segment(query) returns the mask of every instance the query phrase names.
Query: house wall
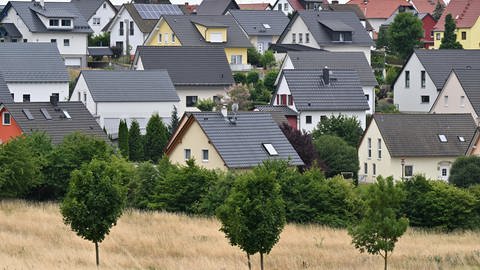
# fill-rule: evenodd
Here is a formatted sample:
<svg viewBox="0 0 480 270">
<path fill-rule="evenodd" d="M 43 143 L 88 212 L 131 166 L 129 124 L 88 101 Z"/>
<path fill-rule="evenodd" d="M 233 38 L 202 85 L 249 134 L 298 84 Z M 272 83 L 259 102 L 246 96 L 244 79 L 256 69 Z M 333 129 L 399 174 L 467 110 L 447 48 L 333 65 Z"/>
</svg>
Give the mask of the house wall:
<svg viewBox="0 0 480 270">
<path fill-rule="evenodd" d="M 276 43 L 279 37 L 280 36 L 249 36 L 250 41 L 251 43 L 258 52 L 263 53 L 268 50 L 268 49 L 271 43 L 272 44 Z M 262 48 L 261 52 L 260 49 L 259 44 L 261 44 Z"/>
<path fill-rule="evenodd" d="M 175 38 L 175 42 L 172 42 L 171 36 L 174 32 L 173 31 L 166 21 L 162 20 L 160 24 L 158 29 L 154 29 L 151 34 L 153 36 L 150 36 L 146 42 L 148 46 L 183 46 L 178 38 Z M 167 34 L 169 35 L 168 44 L 165 40 L 164 35 L 166 34 Z M 162 42 L 159 42 L 159 36 L 160 32 L 162 35 Z"/>
<path fill-rule="evenodd" d="M 477 139 L 477 140 L 474 146 L 473 147 L 472 151 L 471 151 L 470 155 L 480 156 L 480 140 Z"/>
<path fill-rule="evenodd" d="M 310 133 L 321 121 L 322 116 L 330 117 L 334 115 L 336 116 L 341 115 L 348 117 L 352 117 L 357 119 L 360 123 L 361 128 L 364 129 L 366 128 L 366 115 L 365 111 L 301 111 L 299 115 L 299 130 L 304 130 Z M 306 116 L 312 116 L 312 123 L 307 125 L 306 121 Z"/>
<path fill-rule="evenodd" d="M 120 21 L 125 22 L 125 20 L 128 20 L 128 26 L 130 21 L 133 21 L 133 19 L 125 8 L 122 8 L 113 20 L 112 24 L 109 28 L 110 33 L 110 42 L 111 46 L 115 46 L 116 42 L 123 42 L 123 54 L 126 55 L 127 53 L 127 24 L 124 23 L 124 35 L 122 36 L 119 35 L 120 25 Z M 134 35 L 128 35 L 128 42 L 131 47 L 130 54 L 134 54 L 138 45 L 143 45 L 144 42 L 148 33 L 142 33 L 134 21 Z"/>
<path fill-rule="evenodd" d="M 425 16 L 422 22 L 424 33 L 424 38 L 425 43 L 424 47 L 427 49 L 428 49 L 433 46 L 434 39 L 432 35 L 433 27 L 435 26 L 436 22 L 431 16 Z M 433 44 L 428 44 L 431 43 Z"/>
<path fill-rule="evenodd" d="M 208 138 L 203 131 L 198 123 L 199 122 L 194 121 L 190 126 L 173 150 L 168 156 L 172 163 L 182 165 L 186 165 L 186 162 L 184 154 L 184 149 L 191 149 L 191 158 L 195 159 L 196 163 L 198 165 L 208 169 L 218 169 L 224 171 L 228 169 L 225 165 L 219 154 L 210 142 Z M 207 149 L 209 153 L 209 161 L 203 161 L 202 150 Z"/>
<path fill-rule="evenodd" d="M 227 59 L 227 60 L 231 65 L 231 56 L 234 55 L 241 55 L 242 57 L 242 65 L 247 65 L 247 48 L 225 48 L 225 52 Z"/>
<path fill-rule="evenodd" d="M 69 98 L 69 86 L 67 81 L 63 83 L 7 83 L 7 87 L 9 88 L 10 92 L 14 94 L 14 102 L 23 102 L 23 94 L 30 94 L 30 102 L 49 102 L 52 93 L 59 93 L 59 101 L 67 101 Z"/>
<path fill-rule="evenodd" d="M 3 113 L 8 111 L 4 107 L 0 109 L 0 144 L 5 143 L 11 139 L 15 137 L 19 136 L 23 133 L 21 129 L 13 117 L 11 117 L 11 124 L 9 125 L 3 125 Z"/>
<path fill-rule="evenodd" d="M 306 46 L 315 48 L 320 49 L 319 45 L 316 41 L 301 17 L 299 16 L 298 16 L 280 43 L 283 44 L 301 44 Z M 299 33 L 303 33 L 303 43 L 299 43 L 299 39 L 298 35 Z M 305 34 L 305 33 L 309 33 L 310 37 L 309 39 L 309 43 L 306 43 Z M 296 42 L 294 43 L 292 39 L 292 34 L 295 33 L 296 35 Z"/>
<path fill-rule="evenodd" d="M 464 49 L 480 49 L 480 16 L 479 16 L 476 21 L 474 25 L 470 28 L 458 28 L 456 29 L 457 41 L 461 43 Z M 440 35 L 440 39 L 435 38 L 434 42 L 434 49 L 438 49 L 440 47 L 441 43 L 441 38 L 443 38 L 443 31 L 435 31 L 434 33 L 434 37 L 436 37 L 437 33 L 441 34 Z M 466 40 L 462 40 L 461 36 L 461 32 L 466 32 L 467 37 Z"/>
<path fill-rule="evenodd" d="M 437 97 L 438 93 L 437 89 L 427 71 L 426 74 L 426 81 L 425 88 L 421 88 L 421 71 L 425 69 L 418 58 L 415 53 L 414 53 L 406 64 L 402 72 L 397 79 L 393 87 L 394 93 L 394 102 L 398 107 L 401 112 L 429 112 Z M 410 88 L 405 87 L 405 71 L 410 71 Z M 427 103 L 421 103 L 421 96 L 424 96 L 429 96 L 430 101 Z"/>
<path fill-rule="evenodd" d="M 116 14 L 116 10 L 113 9 L 111 5 L 109 5 L 105 0 L 103 4 L 98 8 L 96 12 L 88 21 L 88 23 L 94 32 L 94 35 L 98 35 L 102 33 L 102 30 L 110 21 Z M 98 25 L 94 25 L 93 22 L 93 18 L 100 18 L 100 24 Z M 106 4 L 105 8 L 104 9 L 104 4 Z"/>
<path fill-rule="evenodd" d="M 222 42 L 227 42 L 228 38 L 227 33 L 227 28 L 211 27 L 206 27 L 202 25 L 198 24 L 195 24 L 196 27 L 199 32 L 207 42 L 211 42 L 211 34 L 214 33 L 221 33 L 222 35 Z"/>
<path fill-rule="evenodd" d="M 225 94 L 226 86 L 180 86 L 176 85 L 175 87 L 177 91 L 178 96 L 180 97 L 180 101 L 177 107 L 178 109 L 178 113 L 180 116 L 184 114 L 184 112 L 189 111 L 200 111 L 195 107 L 186 107 L 186 96 L 198 96 L 198 100 L 203 99 L 213 99 L 214 96 L 224 96 Z"/>
<path fill-rule="evenodd" d="M 284 14 L 288 16 L 289 13 L 293 13 L 294 11 L 292 7 L 290 5 L 287 0 L 279 0 L 272 9 L 273 10 L 281 10 Z M 279 5 L 277 4 L 281 4 L 281 9 L 279 9 Z M 285 6 L 286 4 L 287 8 L 285 8 Z"/>
<path fill-rule="evenodd" d="M 327 45 L 323 45 L 325 46 L 320 46 L 321 49 L 323 49 L 334 52 L 363 52 L 369 64 L 371 64 L 371 48 L 370 46 L 350 45 L 331 45 L 333 46 Z"/>
</svg>

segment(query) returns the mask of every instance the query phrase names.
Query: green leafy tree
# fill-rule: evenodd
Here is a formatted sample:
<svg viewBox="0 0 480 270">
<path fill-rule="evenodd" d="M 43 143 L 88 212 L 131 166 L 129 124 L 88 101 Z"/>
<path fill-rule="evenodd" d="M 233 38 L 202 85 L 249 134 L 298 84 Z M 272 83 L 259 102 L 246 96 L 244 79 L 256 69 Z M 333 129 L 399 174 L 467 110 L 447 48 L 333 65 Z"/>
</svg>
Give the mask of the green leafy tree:
<svg viewBox="0 0 480 270">
<path fill-rule="evenodd" d="M 440 49 L 463 49 L 463 47 L 457 40 L 457 36 L 455 33 L 456 28 L 456 24 L 454 20 L 453 19 L 451 14 L 447 14 L 445 18 L 444 30 L 444 34 L 442 39 L 441 40 L 441 44 L 439 48 Z"/>
<path fill-rule="evenodd" d="M 262 56 L 260 60 L 261 64 L 265 69 L 269 68 L 274 67 L 276 63 L 275 58 L 275 57 L 272 51 L 268 50 L 262 55 Z"/>
<path fill-rule="evenodd" d="M 272 95 L 275 91 L 275 84 L 274 86 L 279 71 L 277 70 L 271 70 L 269 71 L 268 71 L 264 78 L 264 86 L 265 86 L 267 90 L 269 90 Z"/>
<path fill-rule="evenodd" d="M 250 256 L 256 253 L 260 253 L 260 265 L 262 270 L 264 269 L 263 259 L 264 255 L 269 253 L 273 247 L 278 241 L 285 224 L 285 209 L 284 202 L 281 196 L 280 187 L 277 181 L 275 172 L 268 170 L 266 166 L 257 166 L 252 172 L 248 172 L 238 177 L 224 205 L 218 208 L 217 215 L 222 224 L 221 231 L 225 233 L 231 244 L 238 246 L 247 253 L 248 264 L 251 269 Z"/>
<path fill-rule="evenodd" d="M 259 73 L 253 70 L 251 71 L 249 71 L 246 76 L 246 80 L 247 84 L 251 84 L 256 85 L 259 81 Z"/>
<path fill-rule="evenodd" d="M 271 99 L 271 95 L 270 91 L 266 89 L 264 85 L 262 80 L 260 80 L 255 86 L 253 89 L 250 89 L 250 98 L 252 102 L 256 105 L 260 104 L 264 105 L 265 104 L 269 104 L 269 103 Z"/>
<path fill-rule="evenodd" d="M 199 99 L 201 100 L 197 101 L 196 106 L 200 111 L 205 112 L 205 111 L 209 112 L 213 111 L 217 104 L 210 98 L 206 98 L 208 99 Z"/>
<path fill-rule="evenodd" d="M 121 153 L 123 157 L 128 157 L 129 155 L 129 133 L 127 124 L 125 119 L 121 119 L 119 124 L 118 139 L 118 145 Z"/>
<path fill-rule="evenodd" d="M 389 256 L 393 252 L 395 245 L 398 240 L 405 232 L 408 226 L 408 219 L 399 216 L 399 212 L 401 204 L 405 197 L 402 189 L 394 185 L 393 178 L 389 177 L 385 179 L 378 177 L 376 183 L 369 186 L 366 201 L 366 214 L 358 224 L 350 228 L 348 232 L 352 238 L 352 243 L 361 253 L 366 252 L 375 255 L 380 255 L 384 260 L 384 269 L 387 270 Z"/>
<path fill-rule="evenodd" d="M 219 174 L 217 181 L 213 182 L 208 190 L 208 191 L 200 200 L 200 202 L 196 208 L 195 213 L 210 216 L 214 216 L 217 210 L 220 206 L 224 204 L 232 188 L 234 183 L 237 176 L 236 172 L 229 172 L 224 174 Z"/>
<path fill-rule="evenodd" d="M 360 123 L 355 117 L 348 117 L 344 115 L 332 115 L 332 116 L 322 119 L 312 133 L 314 139 L 319 137 L 323 135 L 331 135 L 339 137 L 346 141 L 350 146 L 357 147 L 358 144 L 363 133 Z"/>
<path fill-rule="evenodd" d="M 455 185 L 459 187 L 463 187 L 465 188 L 476 184 L 480 184 L 480 157 L 476 156 L 468 156 L 464 157 L 460 157 L 456 159 L 452 166 L 450 173 L 449 179 L 448 179 L 450 183 Z"/>
<path fill-rule="evenodd" d="M 327 168 L 325 172 L 327 177 L 332 177 L 339 174 L 344 173 L 352 173 L 355 180 L 358 173 L 359 167 L 359 163 L 357 155 L 357 151 L 355 147 L 351 146 L 346 142 L 342 139 L 336 136 L 328 135 L 322 135 L 314 140 L 315 149 L 317 150 L 320 161 L 321 160 L 324 162 Z"/>
<path fill-rule="evenodd" d="M 171 119 L 170 123 L 168 127 L 169 137 L 171 137 L 177 128 L 179 124 L 180 119 L 179 119 L 178 115 L 178 111 L 176 106 L 174 104 L 173 109 L 171 115 Z"/>
<path fill-rule="evenodd" d="M 260 60 L 262 55 L 254 48 L 248 48 L 247 51 L 247 62 L 252 65 L 255 66 L 259 66 L 260 64 Z"/>
<path fill-rule="evenodd" d="M 388 28 L 388 47 L 391 52 L 399 55 L 402 59 L 406 59 L 413 51 L 415 47 L 420 47 L 421 43 L 420 39 L 423 37 L 423 28 L 421 20 L 413 14 L 409 12 L 404 12 L 396 15 L 394 20 Z"/>
<path fill-rule="evenodd" d="M 245 84 L 246 82 L 246 77 L 245 73 L 241 72 L 237 72 L 233 74 L 233 76 L 235 83 L 240 84 Z"/>
<path fill-rule="evenodd" d="M 118 168 L 118 162 L 103 161 L 94 159 L 88 164 L 83 165 L 81 169 L 73 171 L 68 192 L 65 197 L 60 207 L 63 217 L 65 225 L 70 225 L 72 230 L 76 232 L 79 236 L 94 243 L 96 252 L 96 264 L 99 265 L 99 257 L 98 244 L 104 240 L 105 236 L 109 234 L 111 227 L 115 225 L 118 219 L 122 214 L 126 201 L 126 191 L 122 184 L 124 176 Z"/>
<path fill-rule="evenodd" d="M 88 46 L 94 46 L 109 47 L 110 45 L 110 34 L 109 32 L 105 32 L 103 33 L 98 35 L 90 34 L 88 37 Z"/>
<path fill-rule="evenodd" d="M 376 42 L 376 47 L 377 49 L 381 49 L 387 47 L 388 47 L 388 33 L 386 29 L 388 28 L 384 27 L 380 27 L 380 28 Z"/>
<path fill-rule="evenodd" d="M 432 16 L 436 22 L 437 21 L 441 18 L 441 17 L 445 8 L 445 6 L 439 1 L 437 1 L 437 3 L 433 12 Z"/>
<path fill-rule="evenodd" d="M 168 130 L 158 113 L 152 115 L 147 124 L 146 130 L 145 141 L 145 146 L 144 150 L 145 152 L 145 156 L 147 160 L 151 160 L 156 163 L 162 157 L 164 149 L 166 146 L 168 139 Z"/>
<path fill-rule="evenodd" d="M 130 160 L 138 162 L 139 161 L 144 160 L 144 149 L 143 138 L 140 131 L 139 123 L 135 120 L 133 120 L 128 134 L 129 138 L 129 142 L 128 140 L 129 146 L 129 151 L 128 155 Z"/>
</svg>

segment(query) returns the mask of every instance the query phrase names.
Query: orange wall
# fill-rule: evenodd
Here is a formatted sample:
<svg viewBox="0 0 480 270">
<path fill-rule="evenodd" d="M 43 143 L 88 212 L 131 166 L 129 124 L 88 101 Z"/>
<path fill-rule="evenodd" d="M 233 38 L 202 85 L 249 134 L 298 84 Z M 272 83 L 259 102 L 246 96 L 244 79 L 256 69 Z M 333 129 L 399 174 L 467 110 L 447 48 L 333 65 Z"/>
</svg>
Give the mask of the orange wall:
<svg viewBox="0 0 480 270">
<path fill-rule="evenodd" d="M 22 130 L 21 129 L 13 118 L 12 116 L 11 119 L 11 125 L 7 125 L 5 126 L 4 127 L 2 118 L 3 112 L 7 110 L 4 108 L 0 110 L 0 139 L 3 143 L 7 142 L 10 138 L 16 137 L 22 134 Z"/>
</svg>

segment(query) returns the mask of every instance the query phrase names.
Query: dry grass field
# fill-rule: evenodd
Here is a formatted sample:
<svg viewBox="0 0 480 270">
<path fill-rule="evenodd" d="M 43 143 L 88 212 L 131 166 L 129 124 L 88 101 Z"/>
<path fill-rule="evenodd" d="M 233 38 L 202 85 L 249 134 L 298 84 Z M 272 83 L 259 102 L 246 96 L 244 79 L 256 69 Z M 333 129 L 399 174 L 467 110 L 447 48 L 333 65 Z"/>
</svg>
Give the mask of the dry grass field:
<svg viewBox="0 0 480 270">
<path fill-rule="evenodd" d="M 181 270 L 204 269 L 246 269 L 246 257 L 238 248 L 230 246 L 222 233 L 218 231 L 220 225 L 215 219 L 196 218 L 164 213 L 153 213 L 149 214 L 132 211 L 127 211 L 100 246 L 100 269 L 177 269 Z M 96 269 L 94 248 L 93 244 L 79 237 L 63 224 L 57 204 L 33 204 L 17 201 L 15 202 L 0 202 L 0 269 L 36 269 L 40 270 L 61 269 Z M 345 230 L 334 230 L 317 226 L 302 226 L 288 225 L 282 234 L 280 241 L 266 258 L 266 269 L 382 269 L 382 258 L 360 253 L 351 246 L 350 239 Z M 409 230 L 405 236 L 401 238 L 391 259 L 390 269 L 480 269 L 480 233 L 438 234 Z M 258 269 L 258 256 L 254 256 L 254 269 Z"/>
</svg>

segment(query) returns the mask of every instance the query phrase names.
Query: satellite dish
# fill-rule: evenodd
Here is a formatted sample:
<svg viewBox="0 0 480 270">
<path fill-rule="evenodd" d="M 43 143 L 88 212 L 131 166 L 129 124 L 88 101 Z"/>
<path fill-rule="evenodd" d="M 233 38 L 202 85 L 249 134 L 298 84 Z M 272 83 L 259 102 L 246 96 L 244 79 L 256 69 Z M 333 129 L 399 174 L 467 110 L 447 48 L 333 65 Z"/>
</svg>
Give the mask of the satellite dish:
<svg viewBox="0 0 480 270">
<path fill-rule="evenodd" d="M 238 111 L 239 106 L 238 103 L 233 103 L 232 106 L 232 111 L 235 113 L 239 112 Z"/>
</svg>

